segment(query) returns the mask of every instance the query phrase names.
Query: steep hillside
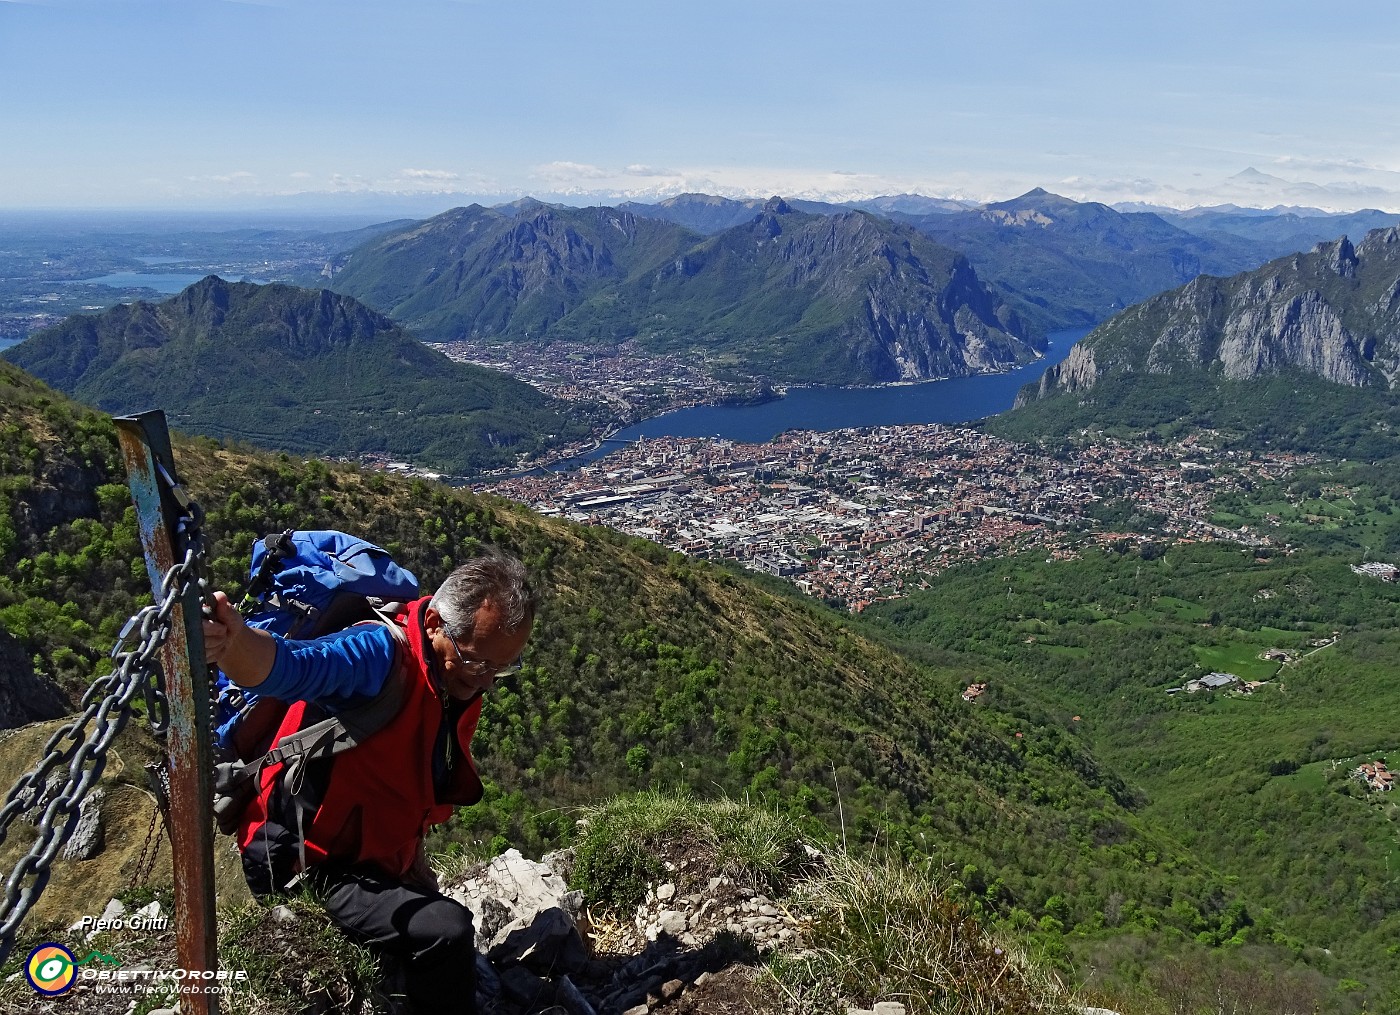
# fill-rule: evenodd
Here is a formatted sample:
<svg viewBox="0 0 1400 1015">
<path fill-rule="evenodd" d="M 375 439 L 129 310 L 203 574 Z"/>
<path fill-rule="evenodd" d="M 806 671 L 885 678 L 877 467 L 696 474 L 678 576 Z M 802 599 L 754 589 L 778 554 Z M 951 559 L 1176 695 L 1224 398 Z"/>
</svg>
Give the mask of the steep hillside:
<svg viewBox="0 0 1400 1015">
<path fill-rule="evenodd" d="M 353 254 L 334 284 L 339 290 L 360 296 L 427 338 L 493 337 L 530 342 L 639 340 L 645 348 L 701 352 L 715 370 L 738 369 L 787 381 L 853 383 L 964 374 L 1007 368 L 1037 355 L 1019 318 L 984 288 L 964 259 L 909 229 L 861 212 L 810 216 L 774 198 L 758 213 L 702 242 L 680 226 L 612 209 L 567 209 L 528 204 L 517 210 L 462 209 L 371 244 Z"/>
<path fill-rule="evenodd" d="M 1345 238 L 1318 246 L 1313 252 L 1278 259 L 1255 271 L 1224 278 L 1201 277 L 1179 289 L 1159 295 L 1115 317 L 1082 340 L 1064 362 L 1046 371 L 1035 394 L 1040 397 L 1089 390 L 1107 376 L 1122 374 L 1207 374 L 1230 380 L 1251 380 L 1293 371 L 1351 387 L 1392 388 L 1400 371 L 1400 228 L 1373 231 L 1356 248 Z"/>
<path fill-rule="evenodd" d="M 1047 948 L 1105 904 L 1110 885 L 1131 881 L 1143 902 L 1124 927 L 1215 925 L 1224 917 L 1232 892 L 1166 835 L 1138 822 L 1136 794 L 1084 750 L 1076 728 L 1010 690 L 986 706 L 968 706 L 959 696 L 967 681 L 995 679 L 996 664 L 915 663 L 852 629 L 850 619 L 735 574 L 611 532 L 542 519 L 514 506 L 422 481 L 402 482 L 357 469 L 225 449 L 202 437 L 177 444 L 178 466 L 191 491 L 208 508 L 215 586 L 237 588 L 253 539 L 286 526 L 350 528 L 386 545 L 431 588 L 453 564 L 486 539 L 521 555 L 537 577 L 545 602 L 520 676 L 490 695 L 477 745 L 489 786 L 484 804 L 462 812 L 435 845 L 485 849 L 511 843 L 534 849 L 561 839 L 574 823 L 570 807 L 626 790 L 688 786 L 700 794 L 747 795 L 815 830 L 836 830 L 957 865 L 976 905 L 1025 929 L 1038 921 Z M 105 670 L 104 650 L 142 591 L 131 511 L 123 509 L 112 429 L 105 420 L 31 384 L 26 395 L 0 404 L 0 435 L 40 471 L 83 446 L 93 474 L 78 490 L 94 490 L 40 539 L 13 542 L 0 560 L 0 622 L 46 667 L 79 676 Z M 10 494 L 11 518 L 26 518 L 46 493 L 40 483 L 17 480 Z M 44 620 L 23 629 L 14 620 L 25 616 Z"/>
<path fill-rule="evenodd" d="M 187 430 L 306 453 L 337 455 L 378 452 L 459 473 L 507 463 L 556 439 L 586 434 L 586 423 L 560 412 L 552 400 L 504 374 L 452 362 L 355 300 L 326 291 L 226 282 L 212 275 L 165 302 L 124 304 L 96 316 L 74 316 L 5 352 L 6 357 L 56 387 L 114 414 L 162 406 Z"/>
<path fill-rule="evenodd" d="M 968 256 L 980 275 L 1008 299 L 1015 300 L 1026 318 L 1047 329 L 1087 326 L 1103 320 L 1112 314 L 1151 295 L 1181 285 L 1202 273 L 1229 274 L 1255 266 L 1267 257 L 1244 238 L 1230 237 L 1207 239 L 1192 234 L 1148 213 L 1121 213 L 1101 204 L 1075 202 L 1038 188 L 1018 198 L 962 212 L 896 217 Z"/>
<path fill-rule="evenodd" d="M 424 339 L 440 341 L 468 336 L 538 339 L 591 295 L 624 280 L 638 268 L 671 258 L 694 243 L 697 235 L 676 225 L 609 208 L 579 209 L 545 205 L 528 199 L 496 210 L 478 206 L 456 209 L 377 240 L 353 252 L 331 284 L 336 291 L 353 295 L 389 315 Z"/>
<path fill-rule="evenodd" d="M 881 381 L 962 375 L 1010 367 L 1037 355 L 1018 317 L 984 288 L 965 259 L 907 229 L 860 211 L 824 216 L 799 213 L 777 198 L 749 222 L 720 233 L 677 258 L 636 277 L 614 297 L 591 301 L 562 325 L 581 334 L 611 326 L 633 328 L 646 346 L 659 349 L 703 349 L 708 356 L 725 357 L 747 370 L 789 379 L 823 382 Z"/>
</svg>

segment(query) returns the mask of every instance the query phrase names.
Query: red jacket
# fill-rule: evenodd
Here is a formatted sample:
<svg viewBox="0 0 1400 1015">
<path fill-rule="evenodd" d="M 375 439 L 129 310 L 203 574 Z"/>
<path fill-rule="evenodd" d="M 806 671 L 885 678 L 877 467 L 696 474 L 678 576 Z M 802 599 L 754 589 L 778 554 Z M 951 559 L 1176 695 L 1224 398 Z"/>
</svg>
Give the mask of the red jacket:
<svg viewBox="0 0 1400 1015">
<path fill-rule="evenodd" d="M 429 826 L 448 820 L 455 806 L 476 803 L 484 794 L 469 747 L 482 710 L 479 697 L 458 718 L 452 750 L 453 762 L 444 792 L 436 793 L 433 784 L 433 753 L 447 706 L 434 677 L 434 658 L 422 622 L 429 598 L 414 601 L 397 619 L 407 633 L 407 652 L 401 642 L 396 652 L 397 664 L 404 669 L 405 701 L 397 716 L 363 743 L 332 758 L 329 779 L 314 815 L 302 815 L 307 866 L 328 860 L 351 863 L 372 863 L 394 878 L 403 876 L 414 863 L 421 839 Z M 247 848 L 266 821 L 270 810 L 277 813 L 271 797 L 284 792 L 279 785 L 283 765 L 273 763 L 261 772 L 258 795 L 245 812 L 238 834 L 239 849 Z M 288 710 L 276 738 L 301 729 L 308 703 L 296 702 Z M 296 832 L 295 819 L 288 826 Z"/>
</svg>

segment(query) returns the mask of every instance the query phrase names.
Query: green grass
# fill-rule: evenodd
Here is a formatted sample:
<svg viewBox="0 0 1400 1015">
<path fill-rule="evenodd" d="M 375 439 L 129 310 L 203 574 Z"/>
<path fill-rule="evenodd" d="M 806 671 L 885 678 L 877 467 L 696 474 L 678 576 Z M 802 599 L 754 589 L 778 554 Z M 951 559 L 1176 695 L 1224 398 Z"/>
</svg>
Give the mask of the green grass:
<svg viewBox="0 0 1400 1015">
<path fill-rule="evenodd" d="M 1258 658 L 1262 647 L 1252 642 L 1241 642 L 1218 646 L 1198 646 L 1194 649 L 1202 669 L 1233 673 L 1244 680 L 1269 680 L 1276 674 L 1279 668 L 1277 663 Z"/>
<path fill-rule="evenodd" d="M 900 1000 L 911 1015 L 977 1015 L 995 1012 L 1068 1013 L 1069 996 L 1058 980 L 1011 942 L 988 932 L 970 907 L 963 886 L 927 859 L 912 862 L 884 851 L 858 856 L 832 846 L 813 857 L 791 823 L 762 808 L 730 799 L 699 801 L 686 794 L 648 792 L 615 798 L 586 812 L 570 882 L 584 891 L 590 905 L 606 907 L 625 921 L 654 881 L 695 879 L 700 886 L 715 871 L 766 895 L 798 917 L 804 929 L 801 950 L 789 949 L 771 956 L 759 986 L 769 1003 L 758 1002 L 758 1012 L 843 1015 L 848 1005 Z"/>
<path fill-rule="evenodd" d="M 283 903 L 293 918 L 284 922 L 274 918 L 271 909 L 252 902 L 231 910 L 223 916 L 219 947 L 221 968 L 247 971 L 248 977 L 234 993 L 220 1000 L 220 1011 L 233 1015 L 299 1015 L 308 1010 L 353 1011 L 369 994 L 378 976 L 378 962 L 369 950 L 351 942 L 332 923 L 319 904 L 309 897 L 296 897 Z"/>
<path fill-rule="evenodd" d="M 1198 602 L 1191 602 L 1171 596 L 1160 596 L 1155 599 L 1155 604 L 1159 609 L 1168 611 L 1178 619 L 1193 623 L 1206 621 L 1210 615 L 1210 611 Z"/>
<path fill-rule="evenodd" d="M 781 816 L 725 798 L 700 802 L 687 793 L 648 792 L 614 799 L 584 811 L 584 834 L 576 845 L 576 858 L 571 880 L 593 903 L 615 912 L 627 912 L 641 902 L 649 884 L 663 873 L 659 858 L 662 844 L 681 844 L 681 852 L 697 852 L 709 858 L 734 881 L 762 892 L 780 892 L 789 887 L 807 862 L 797 828 Z"/>
</svg>

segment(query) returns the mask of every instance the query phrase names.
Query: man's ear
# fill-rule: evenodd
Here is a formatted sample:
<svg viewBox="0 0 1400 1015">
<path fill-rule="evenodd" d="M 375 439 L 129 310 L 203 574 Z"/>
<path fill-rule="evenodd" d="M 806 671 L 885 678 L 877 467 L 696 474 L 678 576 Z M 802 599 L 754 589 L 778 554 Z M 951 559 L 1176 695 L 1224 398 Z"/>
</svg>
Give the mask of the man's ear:
<svg viewBox="0 0 1400 1015">
<path fill-rule="evenodd" d="M 442 627 L 442 621 L 439 613 L 431 605 L 426 608 L 424 616 L 424 628 L 429 635 L 433 634 Z"/>
</svg>

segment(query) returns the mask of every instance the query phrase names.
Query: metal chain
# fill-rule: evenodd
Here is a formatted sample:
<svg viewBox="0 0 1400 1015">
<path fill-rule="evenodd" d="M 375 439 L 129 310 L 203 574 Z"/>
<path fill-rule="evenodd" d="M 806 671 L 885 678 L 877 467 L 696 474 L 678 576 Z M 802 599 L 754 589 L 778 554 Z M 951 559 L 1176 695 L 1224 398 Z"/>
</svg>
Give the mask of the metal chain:
<svg viewBox="0 0 1400 1015">
<path fill-rule="evenodd" d="M 153 807 L 151 819 L 135 869 L 133 885 L 145 885 L 151 878 L 159 852 L 164 830 L 163 815 L 158 807 Z M 162 834 L 156 834 L 159 824 Z"/>
<path fill-rule="evenodd" d="M 52 772 L 64 765 L 68 774 L 36 823 L 38 838 L 6 879 L 0 901 L 0 964 L 10 955 L 18 927 L 48 883 L 53 860 L 76 828 L 79 805 L 104 770 L 109 748 L 132 714 L 131 702 L 138 693 L 147 693 L 152 704 L 159 700 L 148 690 L 159 675 L 158 653 L 172 630 L 175 608 L 188 593 L 204 594 L 203 570 L 207 552 L 202 531 L 202 511 L 176 484 L 170 484 L 185 512 L 178 525 L 185 549 L 184 558 L 169 570 L 162 581 L 159 601 L 138 611 L 123 628 L 111 653 L 116 668 L 94 682 L 82 698 L 83 712 L 52 735 L 37 766 L 14 784 L 0 809 L 0 845 L 5 841 L 11 824 L 20 815 L 40 807 Z M 124 648 L 133 632 L 139 632 L 139 641 L 130 651 Z M 152 715 L 153 727 L 158 733 L 163 716 Z M 169 475 L 162 470 L 162 478 L 169 482 Z"/>
<path fill-rule="evenodd" d="M 151 819 L 135 869 L 134 884 L 145 885 L 151 877 L 160 848 L 160 840 L 168 834 L 169 784 L 168 757 L 162 752 L 160 760 L 148 763 L 144 766 L 154 799 Z M 158 825 L 161 833 L 156 833 Z"/>
</svg>

